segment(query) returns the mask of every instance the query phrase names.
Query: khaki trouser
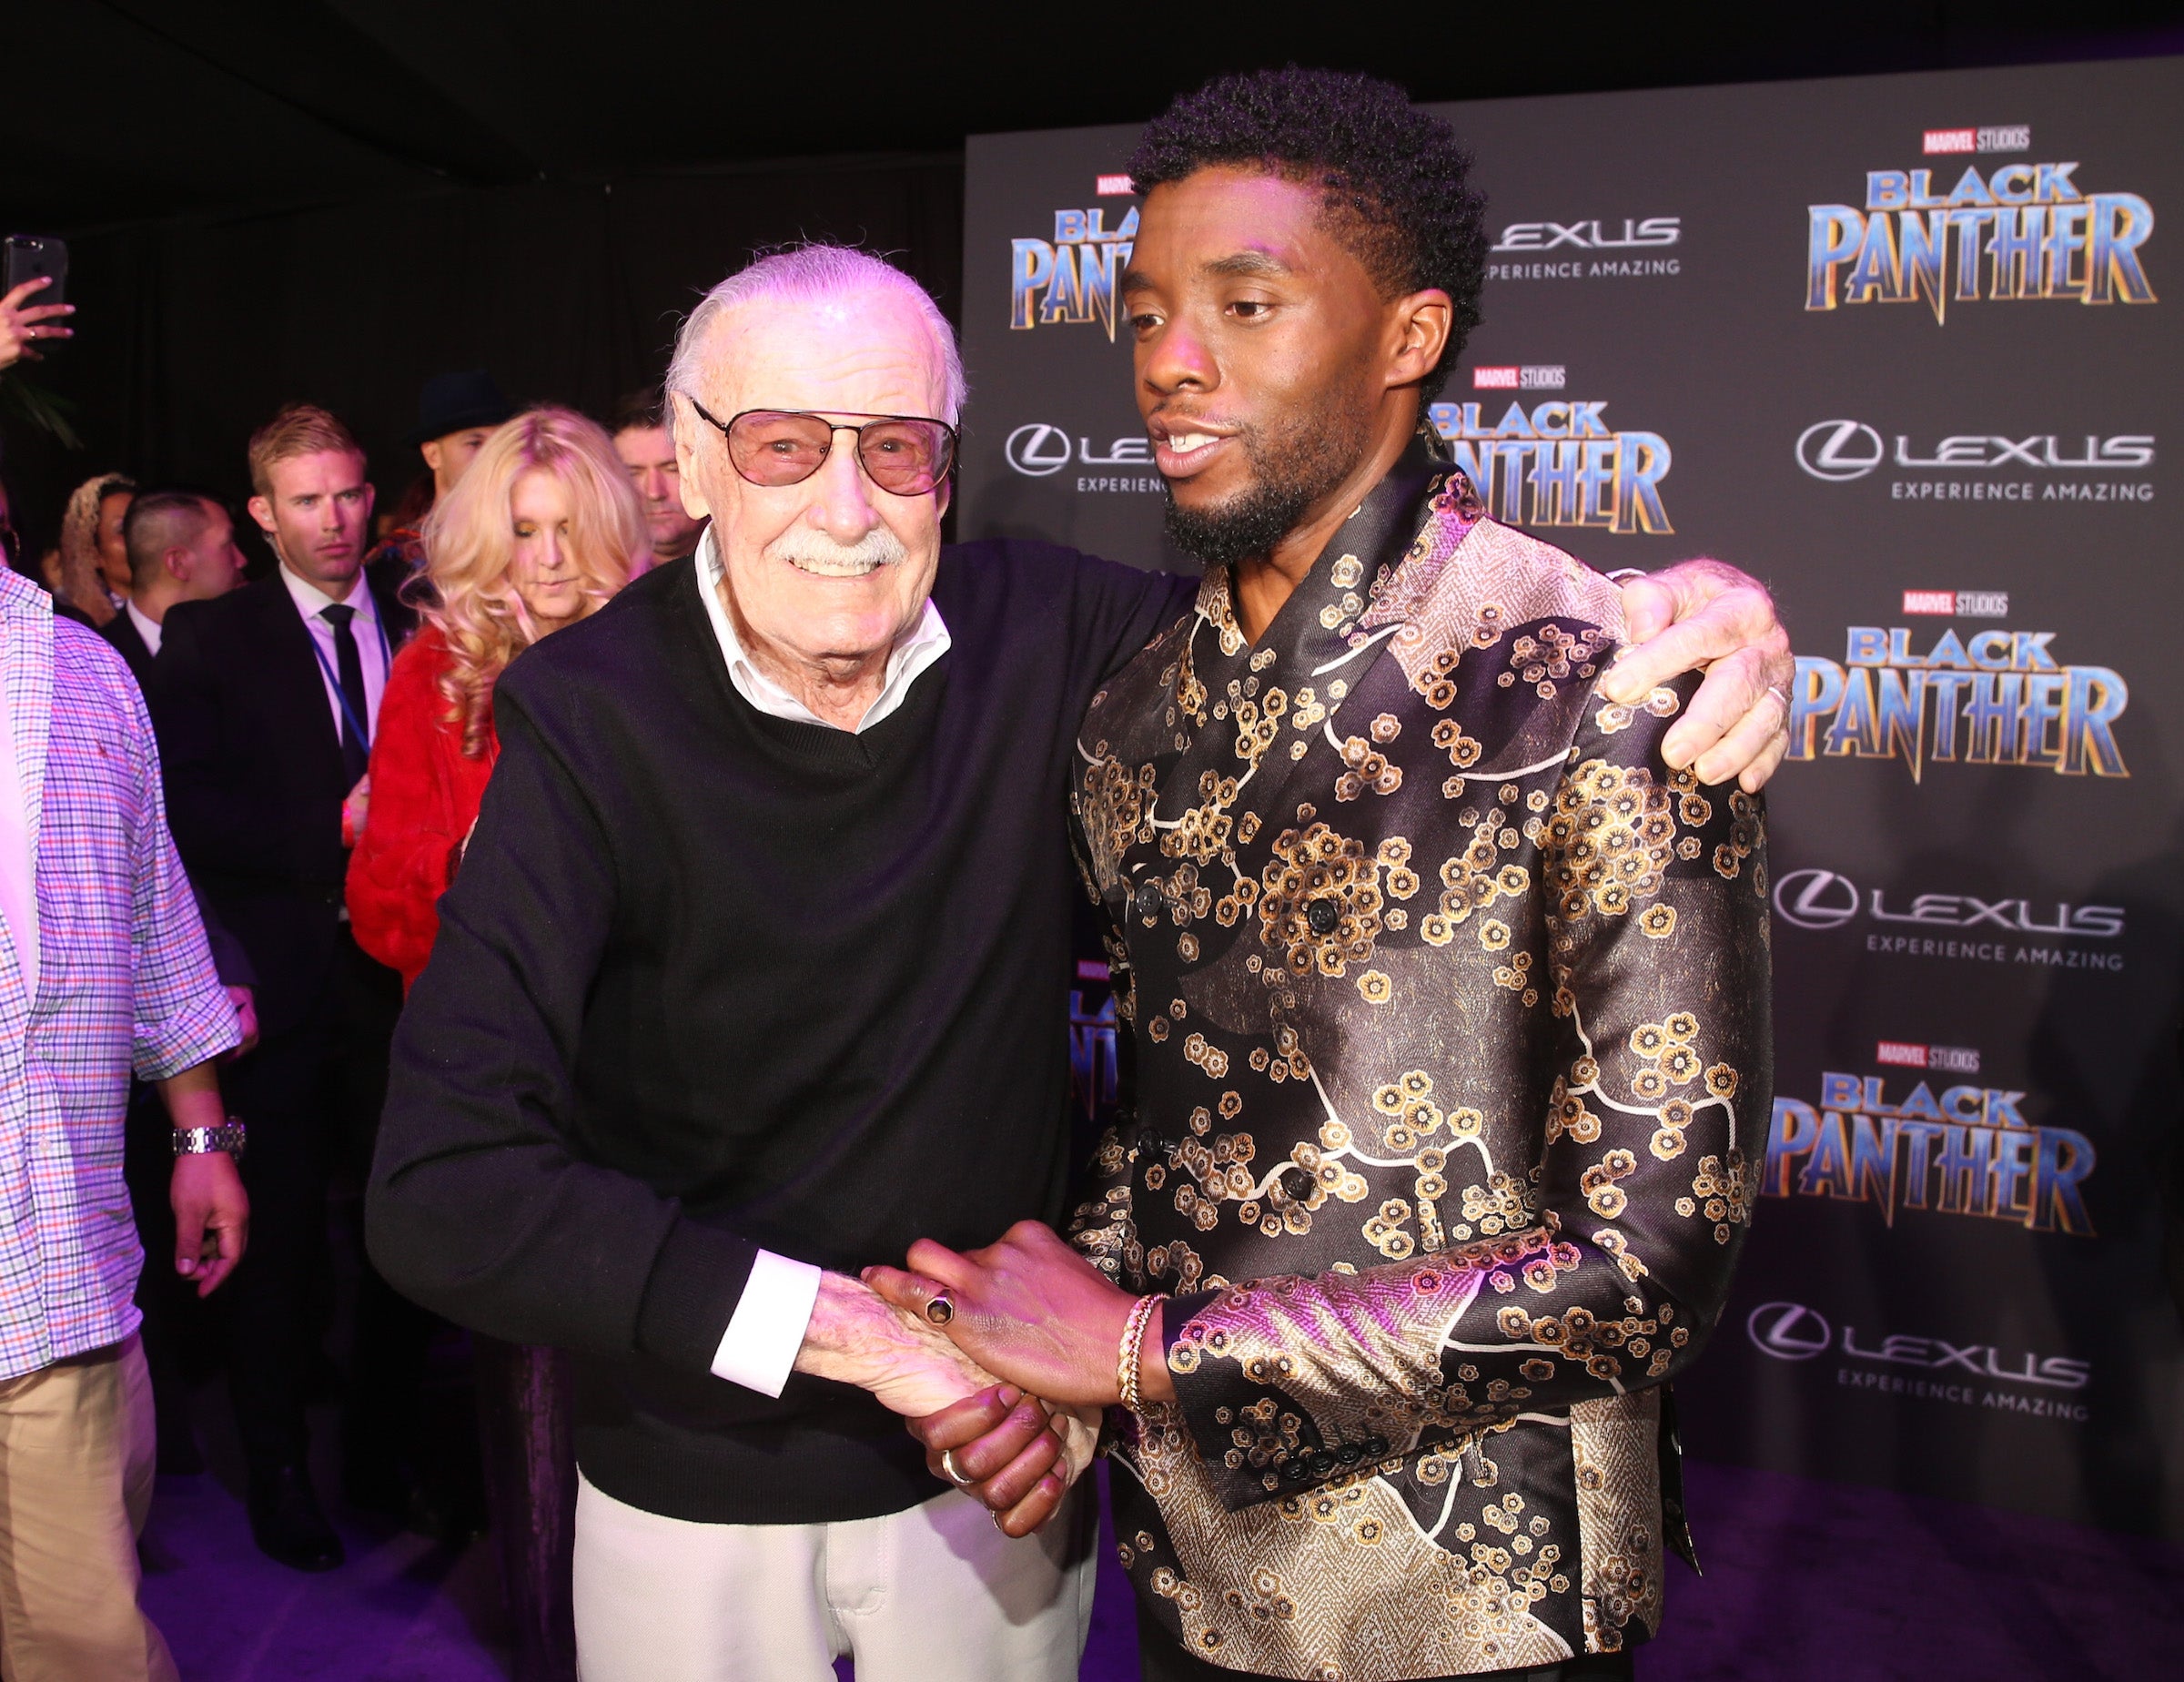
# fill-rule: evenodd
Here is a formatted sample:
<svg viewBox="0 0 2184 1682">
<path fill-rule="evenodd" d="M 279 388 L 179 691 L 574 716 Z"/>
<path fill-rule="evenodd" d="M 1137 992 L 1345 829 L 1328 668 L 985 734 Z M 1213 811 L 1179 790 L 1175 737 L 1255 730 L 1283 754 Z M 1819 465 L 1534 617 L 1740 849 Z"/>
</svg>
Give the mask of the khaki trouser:
<svg viewBox="0 0 2184 1682">
<path fill-rule="evenodd" d="M 0 1673 L 10 1682 L 174 1682 L 178 1675 L 164 1639 L 136 1605 L 140 1573 L 134 1543 L 148 1512 L 156 1465 L 156 1433 L 149 1377 L 138 1338 L 133 1335 L 124 1342 L 0 1383 Z"/>
</svg>

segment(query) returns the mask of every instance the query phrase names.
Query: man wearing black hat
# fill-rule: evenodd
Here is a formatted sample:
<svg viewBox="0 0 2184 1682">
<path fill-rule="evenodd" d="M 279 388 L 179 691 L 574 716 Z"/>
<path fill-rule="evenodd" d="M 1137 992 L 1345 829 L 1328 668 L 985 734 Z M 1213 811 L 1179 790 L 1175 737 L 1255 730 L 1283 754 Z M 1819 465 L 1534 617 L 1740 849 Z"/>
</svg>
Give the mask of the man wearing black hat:
<svg viewBox="0 0 2184 1682">
<path fill-rule="evenodd" d="M 420 395 L 419 422 L 409 436 L 433 476 L 436 501 L 452 489 L 488 435 L 510 417 L 513 409 L 488 371 L 482 369 L 435 375 L 427 381 Z"/>
<path fill-rule="evenodd" d="M 436 374 L 426 381 L 420 393 L 418 421 L 406 441 L 419 450 L 430 477 L 430 496 L 420 495 L 425 483 L 421 477 L 395 512 L 392 527 L 369 558 L 372 563 L 397 557 L 413 568 L 422 562 L 420 527 L 424 514 L 454 487 L 488 436 L 513 413 L 513 409 L 488 370 L 479 369 Z"/>
</svg>

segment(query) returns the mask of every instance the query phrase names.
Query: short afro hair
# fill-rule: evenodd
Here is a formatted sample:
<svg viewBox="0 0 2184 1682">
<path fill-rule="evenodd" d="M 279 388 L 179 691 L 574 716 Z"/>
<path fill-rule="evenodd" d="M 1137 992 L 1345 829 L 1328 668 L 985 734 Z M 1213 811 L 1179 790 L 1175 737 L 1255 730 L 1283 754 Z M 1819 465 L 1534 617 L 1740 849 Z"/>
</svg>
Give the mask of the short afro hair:
<svg viewBox="0 0 2184 1682">
<path fill-rule="evenodd" d="M 1360 74 L 1291 67 L 1223 76 L 1180 98 L 1147 127 L 1127 165 L 1134 187 L 1142 195 L 1213 166 L 1259 167 L 1289 180 L 1321 187 L 1331 220 L 1388 298 L 1431 288 L 1447 292 L 1453 306 L 1449 341 L 1422 390 L 1427 400 L 1439 394 L 1480 315 L 1479 304 L 1486 260 L 1485 198 L 1468 186 L 1472 161 L 1447 124 L 1413 107 L 1403 87 Z"/>
</svg>

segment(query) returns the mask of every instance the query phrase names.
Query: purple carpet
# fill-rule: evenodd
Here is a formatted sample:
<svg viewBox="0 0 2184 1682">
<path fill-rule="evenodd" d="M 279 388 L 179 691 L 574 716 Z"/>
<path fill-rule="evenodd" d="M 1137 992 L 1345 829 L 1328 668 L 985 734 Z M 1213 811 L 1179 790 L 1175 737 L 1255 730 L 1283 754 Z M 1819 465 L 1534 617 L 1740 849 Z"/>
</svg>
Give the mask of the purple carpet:
<svg viewBox="0 0 2184 1682">
<path fill-rule="evenodd" d="M 1778 1678 L 1790 1682 L 1864 1682 L 1864 1678 L 2131 1678 L 2184 1677 L 2184 1548 L 2007 1513 L 1735 1468 L 1692 1464 L 1688 1495 L 1705 1578 L 1671 1563 L 1666 1633 L 1642 1654 L 1638 1674 L 1655 1682 Z M 507 1674 L 491 1557 L 483 1544 L 458 1553 L 337 1515 L 351 1551 L 348 1566 L 324 1576 L 304 1576 L 267 1562 L 253 1550 L 223 1445 L 210 1443 L 216 1473 L 162 1480 L 147 1538 L 145 1602 L 171 1643 L 187 1682 L 495 1682 Z M 1087 1682 L 1136 1682 L 1132 1609 L 1109 1548 L 1083 1673 Z"/>
</svg>

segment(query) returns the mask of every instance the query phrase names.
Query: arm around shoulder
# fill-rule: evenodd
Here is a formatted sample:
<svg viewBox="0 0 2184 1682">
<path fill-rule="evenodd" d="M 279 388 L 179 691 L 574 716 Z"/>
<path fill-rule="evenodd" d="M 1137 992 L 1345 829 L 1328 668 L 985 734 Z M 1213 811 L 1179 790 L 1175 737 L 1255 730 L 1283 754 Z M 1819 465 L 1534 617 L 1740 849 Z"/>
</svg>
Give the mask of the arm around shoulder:
<svg viewBox="0 0 2184 1682">
<path fill-rule="evenodd" d="M 1080 647 L 1087 658 L 1094 682 L 1103 681 L 1125 666 L 1158 635 L 1191 610 L 1199 581 L 1185 575 L 1147 571 L 1071 551 Z"/>
</svg>

